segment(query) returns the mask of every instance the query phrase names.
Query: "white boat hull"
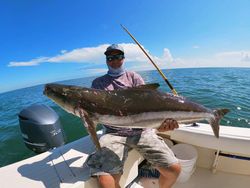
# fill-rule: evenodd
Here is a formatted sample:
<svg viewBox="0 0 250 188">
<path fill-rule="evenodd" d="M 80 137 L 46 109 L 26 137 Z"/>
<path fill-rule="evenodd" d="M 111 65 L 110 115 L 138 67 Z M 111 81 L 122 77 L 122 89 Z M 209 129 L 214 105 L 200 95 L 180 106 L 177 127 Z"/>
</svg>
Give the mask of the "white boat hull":
<svg viewBox="0 0 250 188">
<path fill-rule="evenodd" d="M 175 188 L 198 188 L 202 187 L 225 188 L 248 188 L 250 184 L 250 161 L 246 159 L 250 158 L 250 129 L 221 126 L 220 139 L 214 138 L 210 125 L 206 124 L 199 124 L 200 126 L 196 127 L 181 125 L 179 129 L 161 134 L 164 137 L 168 137 L 176 142 L 191 144 L 197 148 L 198 152 L 197 168 L 190 180 L 185 183 L 176 183 Z M 93 145 L 88 136 L 76 141 L 56 149 L 10 165 L 0 168 L 0 175 L 1 188 L 12 188 L 21 187 L 30 188 L 51 187 L 74 188 L 81 187 L 90 188 L 99 187 L 96 179 L 90 177 L 88 166 L 83 165 L 89 154 L 94 151 Z M 138 165 L 143 159 L 137 151 L 133 150 L 129 154 L 128 159 L 125 164 L 125 171 L 121 179 L 121 187 L 128 185 L 138 174 Z M 218 151 L 222 153 L 243 157 L 243 159 L 232 158 L 227 156 L 215 155 Z M 149 187 L 150 183 L 145 184 Z M 157 183 L 153 185 L 157 187 Z"/>
</svg>

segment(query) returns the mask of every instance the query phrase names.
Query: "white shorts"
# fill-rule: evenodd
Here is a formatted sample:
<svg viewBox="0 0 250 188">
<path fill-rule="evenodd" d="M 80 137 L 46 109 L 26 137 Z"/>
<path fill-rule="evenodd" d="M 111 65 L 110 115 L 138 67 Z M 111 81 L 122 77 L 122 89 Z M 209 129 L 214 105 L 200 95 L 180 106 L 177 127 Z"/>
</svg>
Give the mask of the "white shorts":
<svg viewBox="0 0 250 188">
<path fill-rule="evenodd" d="M 148 129 L 150 130 L 144 130 L 140 135 L 132 136 L 124 137 L 126 136 L 118 136 L 111 133 L 105 134 L 100 138 L 100 142 L 102 149 L 90 155 L 87 161 L 87 165 L 90 167 L 92 176 L 110 174 L 123 174 L 123 169 L 124 163 L 128 155 L 128 151 L 131 149 L 135 149 L 151 164 L 156 167 L 163 167 L 167 168 L 173 164 L 178 163 L 178 159 L 177 159 L 172 151 L 167 145 L 162 138 L 157 135 L 154 130 Z"/>
</svg>

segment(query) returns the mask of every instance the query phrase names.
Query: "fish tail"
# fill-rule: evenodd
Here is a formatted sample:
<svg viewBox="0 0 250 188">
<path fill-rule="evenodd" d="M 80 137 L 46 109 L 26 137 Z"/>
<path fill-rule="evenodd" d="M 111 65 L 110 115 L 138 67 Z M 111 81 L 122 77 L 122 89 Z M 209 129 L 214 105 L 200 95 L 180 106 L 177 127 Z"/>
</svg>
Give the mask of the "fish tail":
<svg viewBox="0 0 250 188">
<path fill-rule="evenodd" d="M 215 136 L 218 138 L 219 138 L 219 125 L 220 121 L 224 116 L 226 114 L 231 110 L 228 109 L 217 109 L 219 110 L 214 110 L 213 112 L 214 118 L 210 119 L 209 122 L 211 126 Z"/>
</svg>

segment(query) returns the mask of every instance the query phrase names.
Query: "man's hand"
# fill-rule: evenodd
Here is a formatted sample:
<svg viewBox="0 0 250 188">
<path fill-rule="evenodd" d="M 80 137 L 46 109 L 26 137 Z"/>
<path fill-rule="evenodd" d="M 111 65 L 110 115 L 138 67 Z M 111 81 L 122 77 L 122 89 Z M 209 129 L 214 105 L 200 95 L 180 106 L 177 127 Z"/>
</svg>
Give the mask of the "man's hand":
<svg viewBox="0 0 250 188">
<path fill-rule="evenodd" d="M 165 119 L 165 120 L 157 130 L 160 132 L 163 132 L 176 129 L 177 128 L 179 128 L 178 122 L 176 120 L 172 119 Z"/>
</svg>

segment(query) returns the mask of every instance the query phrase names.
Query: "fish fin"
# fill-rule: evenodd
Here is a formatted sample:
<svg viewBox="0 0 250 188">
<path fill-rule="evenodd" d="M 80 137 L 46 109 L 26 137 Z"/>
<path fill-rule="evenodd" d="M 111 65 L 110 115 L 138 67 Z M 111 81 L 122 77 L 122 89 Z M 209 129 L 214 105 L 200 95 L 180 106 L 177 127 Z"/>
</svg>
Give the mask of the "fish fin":
<svg viewBox="0 0 250 188">
<path fill-rule="evenodd" d="M 94 123 L 90 118 L 87 112 L 80 108 L 78 108 L 80 116 L 80 117 L 92 140 L 95 145 L 97 150 L 100 150 L 101 149 L 101 145 L 100 145 L 98 137 L 95 129 L 96 127 Z"/>
<path fill-rule="evenodd" d="M 213 112 L 214 118 L 209 120 L 209 122 L 212 128 L 214 134 L 218 139 L 219 137 L 219 125 L 220 121 L 224 116 L 226 114 L 231 110 L 228 109 L 217 109 L 219 110 L 214 110 Z"/>
<path fill-rule="evenodd" d="M 135 89 L 148 89 L 155 90 L 159 88 L 160 86 L 160 84 L 158 83 L 150 83 L 152 84 L 147 84 L 134 87 L 132 88 Z"/>
</svg>

